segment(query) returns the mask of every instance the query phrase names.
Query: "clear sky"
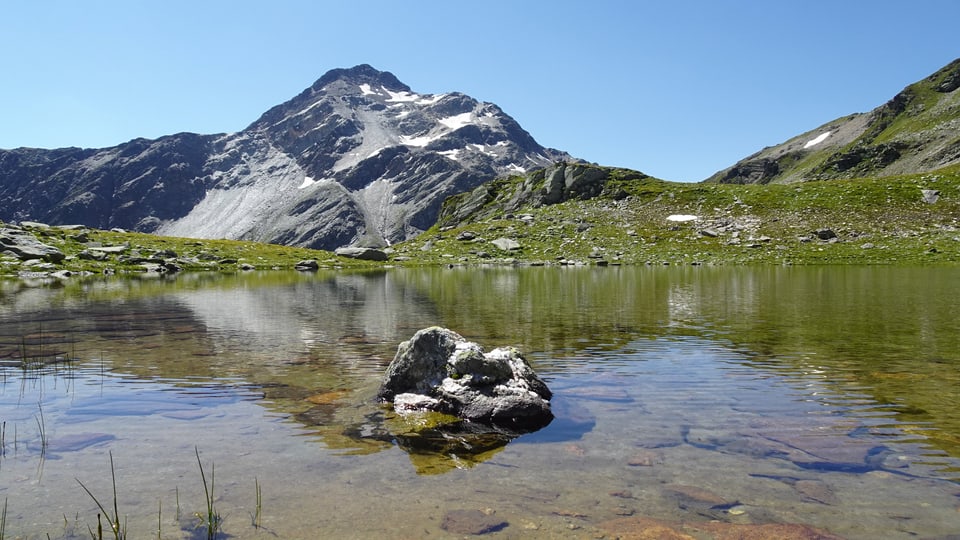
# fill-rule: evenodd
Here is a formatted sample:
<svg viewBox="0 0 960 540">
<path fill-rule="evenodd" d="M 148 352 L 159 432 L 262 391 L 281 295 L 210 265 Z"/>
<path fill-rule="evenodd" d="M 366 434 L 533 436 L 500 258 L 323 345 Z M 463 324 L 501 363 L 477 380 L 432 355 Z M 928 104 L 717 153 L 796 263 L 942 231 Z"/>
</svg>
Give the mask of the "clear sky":
<svg viewBox="0 0 960 540">
<path fill-rule="evenodd" d="M 632 168 L 666 180 L 698 181 L 752 153 L 850 113 L 868 111 L 960 56 L 960 0 L 754 0 L 455 1 L 187 0 L 34 0 L 0 0 L 0 147 L 108 147 L 139 137 L 153 138 L 178 132 L 215 133 L 240 131 L 273 106 L 294 97 L 330 69 L 365 63 L 392 73 L 418 93 L 459 91 L 500 106 L 541 143 L 598 164 Z"/>
</svg>

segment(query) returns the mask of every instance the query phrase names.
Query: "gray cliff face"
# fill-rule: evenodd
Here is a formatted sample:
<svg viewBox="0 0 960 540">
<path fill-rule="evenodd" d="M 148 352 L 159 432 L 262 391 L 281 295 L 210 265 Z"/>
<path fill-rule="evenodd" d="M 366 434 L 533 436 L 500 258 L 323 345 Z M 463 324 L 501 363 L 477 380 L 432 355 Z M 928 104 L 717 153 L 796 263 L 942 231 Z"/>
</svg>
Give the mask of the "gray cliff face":
<svg viewBox="0 0 960 540">
<path fill-rule="evenodd" d="M 459 93 L 418 94 L 386 72 L 365 65 L 331 71 L 290 101 L 272 108 L 240 133 L 215 135 L 177 134 L 154 140 L 138 139 L 109 149 L 0 149 L 0 221 L 32 220 L 58 224 L 75 223 L 100 228 L 120 228 L 185 237 L 242 239 L 326 249 L 355 244 L 378 247 L 413 237 L 433 224 L 445 197 L 467 191 L 496 176 L 533 170 L 570 156 L 541 146 L 499 107 Z"/>
</svg>

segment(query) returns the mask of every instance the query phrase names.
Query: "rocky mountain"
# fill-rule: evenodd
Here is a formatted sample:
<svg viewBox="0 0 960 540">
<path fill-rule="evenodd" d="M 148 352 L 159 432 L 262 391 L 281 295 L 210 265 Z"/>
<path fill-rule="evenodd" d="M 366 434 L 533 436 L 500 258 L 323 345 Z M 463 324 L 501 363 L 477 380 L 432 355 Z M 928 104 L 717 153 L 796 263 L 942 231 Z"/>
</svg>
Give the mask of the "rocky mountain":
<svg viewBox="0 0 960 540">
<path fill-rule="evenodd" d="M 635 182 L 650 178 L 642 172 L 598 166 L 584 163 L 561 163 L 525 174 L 498 179 L 482 184 L 471 191 L 452 196 L 445 201 L 438 216 L 437 225 L 442 228 L 451 228 L 521 211 L 525 209 L 538 208 L 576 200 L 585 201 L 600 197 L 612 200 L 620 200 L 628 195 L 622 186 L 624 182 Z"/>
<path fill-rule="evenodd" d="M 102 229 L 119 228 L 182 237 L 240 239 L 324 249 L 350 245 L 383 246 L 415 236 L 433 224 L 445 197 L 470 190 L 493 177 L 540 168 L 571 156 L 542 146 L 496 105 L 479 101 L 461 93 L 418 94 L 390 74 L 362 64 L 349 69 L 331 70 L 295 98 L 273 108 L 239 133 L 210 135 L 179 133 L 154 140 L 138 139 L 107 149 L 0 149 L 0 220 L 79 224 Z"/>
<path fill-rule="evenodd" d="M 930 76 L 907 87 L 888 102 L 868 113 L 853 114 L 830 122 L 776 146 L 766 148 L 713 175 L 707 182 L 736 183 L 788 183 L 815 180 L 872 176 L 876 177 L 932 171 L 960 161 L 960 58 Z"/>
</svg>

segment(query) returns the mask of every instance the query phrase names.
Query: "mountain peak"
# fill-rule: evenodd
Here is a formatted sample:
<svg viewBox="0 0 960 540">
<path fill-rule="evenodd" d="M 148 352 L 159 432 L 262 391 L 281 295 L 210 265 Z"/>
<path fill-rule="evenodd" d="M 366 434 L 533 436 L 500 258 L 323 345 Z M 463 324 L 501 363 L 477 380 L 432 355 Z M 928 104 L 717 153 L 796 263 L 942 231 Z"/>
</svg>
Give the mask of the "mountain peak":
<svg viewBox="0 0 960 540">
<path fill-rule="evenodd" d="M 0 219 L 82 224 L 105 229 L 117 227 L 174 236 L 244 239 L 332 250 L 346 245 L 383 246 L 414 237 L 433 225 L 445 197 L 467 191 L 494 177 L 523 172 L 572 158 L 565 153 L 543 147 L 498 107 L 460 93 L 422 94 L 414 92 L 390 73 L 362 64 L 348 69 L 332 69 L 294 98 L 271 108 L 249 127 L 237 133 L 209 136 L 181 134 L 153 140 L 139 139 L 113 148 L 78 152 L 0 152 Z M 43 194 L 27 201 L 23 193 Z"/>
<path fill-rule="evenodd" d="M 311 86 L 311 90 L 318 91 L 337 81 L 343 81 L 354 85 L 367 84 L 383 86 L 392 90 L 410 92 L 410 88 L 395 77 L 392 73 L 380 71 L 367 64 L 361 64 L 350 68 L 344 68 L 332 69 L 326 73 Z"/>
</svg>

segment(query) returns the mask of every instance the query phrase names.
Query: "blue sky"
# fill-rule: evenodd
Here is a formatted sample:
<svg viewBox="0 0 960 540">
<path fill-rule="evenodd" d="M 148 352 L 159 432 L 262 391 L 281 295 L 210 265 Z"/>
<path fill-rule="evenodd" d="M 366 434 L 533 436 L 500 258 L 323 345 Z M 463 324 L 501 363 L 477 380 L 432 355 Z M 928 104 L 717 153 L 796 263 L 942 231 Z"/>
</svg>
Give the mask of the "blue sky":
<svg viewBox="0 0 960 540">
<path fill-rule="evenodd" d="M 956 26 L 960 16 L 960 0 L 656 1 L 439 1 L 363 2 L 204 0 L 8 1 L 0 18 L 0 147 L 109 147 L 139 136 L 153 138 L 178 132 L 217 133 L 241 130 L 270 108 L 293 97 L 330 69 L 366 63 L 394 74 L 418 93 L 460 91 L 502 107 L 541 143 L 600 164 L 633 168 L 666 180 L 698 181 L 766 146 L 773 145 L 848 113 L 869 111 L 960 55 Z"/>
</svg>

